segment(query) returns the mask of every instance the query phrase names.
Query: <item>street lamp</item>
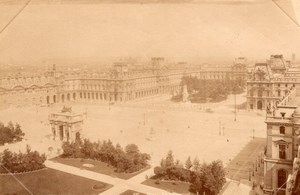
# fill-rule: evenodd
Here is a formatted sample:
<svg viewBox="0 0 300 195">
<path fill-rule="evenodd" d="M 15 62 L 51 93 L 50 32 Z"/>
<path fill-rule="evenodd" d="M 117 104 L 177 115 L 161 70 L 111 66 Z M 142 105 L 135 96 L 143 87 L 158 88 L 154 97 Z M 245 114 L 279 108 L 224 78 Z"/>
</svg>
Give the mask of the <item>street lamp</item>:
<svg viewBox="0 0 300 195">
<path fill-rule="evenodd" d="M 236 110 L 236 93 L 234 91 L 234 106 L 235 112 L 234 110 L 235 116 L 234 121 L 236 121 L 236 113 L 237 115 Z"/>
<path fill-rule="evenodd" d="M 249 181 L 251 181 L 251 169 L 249 167 Z"/>
<path fill-rule="evenodd" d="M 252 162 L 253 167 L 252 176 L 254 176 L 254 163 Z"/>
<path fill-rule="evenodd" d="M 219 120 L 219 137 L 221 134 L 221 122 Z"/>
</svg>

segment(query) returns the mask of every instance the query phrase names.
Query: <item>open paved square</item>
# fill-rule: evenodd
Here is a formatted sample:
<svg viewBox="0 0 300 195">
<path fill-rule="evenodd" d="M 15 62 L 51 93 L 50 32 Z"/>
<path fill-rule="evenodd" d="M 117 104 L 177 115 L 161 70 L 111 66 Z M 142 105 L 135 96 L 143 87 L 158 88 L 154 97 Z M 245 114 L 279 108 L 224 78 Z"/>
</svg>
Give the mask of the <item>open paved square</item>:
<svg viewBox="0 0 300 195">
<path fill-rule="evenodd" d="M 243 110 L 237 110 L 237 120 L 234 122 L 234 115 L 233 96 L 230 96 L 228 100 L 220 103 L 196 104 L 198 105 L 174 103 L 166 99 L 158 98 L 133 104 L 110 105 L 104 104 L 97 105 L 91 104 L 73 104 L 72 108 L 75 112 L 84 113 L 84 124 L 83 137 L 94 141 L 111 139 L 114 144 L 118 143 L 125 148 L 125 144 L 134 143 L 139 146 L 141 151 L 150 153 L 152 158 L 151 164 L 156 166 L 169 150 L 173 151 L 176 158 L 183 161 L 189 156 L 198 158 L 200 162 L 221 159 L 226 166 L 252 138 L 253 136 L 258 137 L 265 137 L 265 126 L 264 121 L 265 117 L 263 112 L 250 112 Z M 11 121 L 20 123 L 26 134 L 26 141 L 8 146 L 16 151 L 24 149 L 24 145 L 29 144 L 35 149 L 49 153 L 49 147 L 58 148 L 61 142 L 51 140 L 51 131 L 47 118 L 49 114 L 55 110 L 59 110 L 64 105 L 57 105 L 54 107 L 28 107 L 20 109 L 12 108 L 0 111 L 0 118 L 5 123 Z M 246 100 L 242 94 L 237 97 L 237 104 L 241 104 Z M 7 146 L 1 146 L 2 150 Z M 207 108 L 211 109 L 208 113 Z M 56 152 L 55 148 L 52 153 Z"/>
</svg>

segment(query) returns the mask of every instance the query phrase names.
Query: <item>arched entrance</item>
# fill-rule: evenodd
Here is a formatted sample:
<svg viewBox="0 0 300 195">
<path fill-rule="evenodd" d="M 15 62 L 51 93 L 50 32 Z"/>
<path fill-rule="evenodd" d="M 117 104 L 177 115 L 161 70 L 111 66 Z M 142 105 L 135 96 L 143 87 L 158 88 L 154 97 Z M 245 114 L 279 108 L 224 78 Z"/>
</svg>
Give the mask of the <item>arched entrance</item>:
<svg viewBox="0 0 300 195">
<path fill-rule="evenodd" d="M 257 109 L 262 110 L 262 101 L 257 101 Z"/>
<path fill-rule="evenodd" d="M 287 176 L 287 172 L 285 170 L 281 169 L 282 170 L 278 170 L 277 181 L 278 181 L 277 186 L 278 188 L 282 188 L 285 189 L 286 187 Z"/>
</svg>

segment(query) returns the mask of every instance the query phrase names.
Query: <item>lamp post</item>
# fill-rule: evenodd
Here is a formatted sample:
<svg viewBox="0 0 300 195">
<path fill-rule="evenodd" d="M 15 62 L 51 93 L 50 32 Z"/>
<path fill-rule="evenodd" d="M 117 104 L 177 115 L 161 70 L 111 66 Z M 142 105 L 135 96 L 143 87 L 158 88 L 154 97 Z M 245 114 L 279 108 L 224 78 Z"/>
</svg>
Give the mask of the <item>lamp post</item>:
<svg viewBox="0 0 300 195">
<path fill-rule="evenodd" d="M 221 122 L 219 120 L 219 137 L 221 134 Z"/>
<path fill-rule="evenodd" d="M 236 121 L 236 113 L 237 115 L 236 110 L 236 94 L 234 89 L 234 106 L 235 112 L 234 110 L 235 116 L 234 121 Z"/>
<path fill-rule="evenodd" d="M 249 181 L 251 181 L 251 169 L 249 167 Z"/>
</svg>

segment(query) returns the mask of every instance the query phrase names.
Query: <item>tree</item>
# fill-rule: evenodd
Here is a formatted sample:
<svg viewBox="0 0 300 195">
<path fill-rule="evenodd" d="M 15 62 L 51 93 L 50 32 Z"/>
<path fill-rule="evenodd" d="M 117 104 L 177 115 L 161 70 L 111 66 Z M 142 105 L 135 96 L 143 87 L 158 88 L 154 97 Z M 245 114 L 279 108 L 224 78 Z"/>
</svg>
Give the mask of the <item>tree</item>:
<svg viewBox="0 0 300 195">
<path fill-rule="evenodd" d="M 96 155 L 96 152 L 95 152 L 93 143 L 88 140 L 89 139 L 84 139 L 83 145 L 82 146 L 81 151 L 85 156 L 85 157 L 89 158 L 94 159 Z"/>
<path fill-rule="evenodd" d="M 170 150 L 167 155 L 166 159 L 165 160 L 165 166 L 168 167 L 173 166 L 174 165 L 174 161 L 173 152 Z"/>
<path fill-rule="evenodd" d="M 158 166 L 154 168 L 154 174 L 159 177 L 160 177 L 166 174 L 165 170 L 161 167 Z"/>
<path fill-rule="evenodd" d="M 139 150 L 137 145 L 133 144 L 128 144 L 125 148 L 125 152 L 130 155 L 134 155 L 139 153 Z"/>
<path fill-rule="evenodd" d="M 203 183 L 201 179 L 201 175 L 200 177 L 199 173 L 192 172 L 194 173 L 192 174 L 190 183 L 191 183 L 190 187 L 190 191 L 197 194 L 202 194 L 203 190 Z"/>
<path fill-rule="evenodd" d="M 23 133 L 19 124 L 17 124 L 14 126 L 12 122 L 9 122 L 7 126 L 5 126 L 2 122 L 0 125 L 0 145 L 2 145 L 6 143 L 10 143 L 16 141 L 20 141 L 24 138 L 22 137 L 26 134 Z"/>
<path fill-rule="evenodd" d="M 27 149 L 27 152 L 23 154 L 24 153 L 18 152 L 20 153 L 13 153 L 7 149 L 5 150 L 4 150 L 0 164 L 1 164 L 7 169 L 11 172 L 15 173 L 16 172 L 31 171 L 40 169 L 45 167 L 44 163 L 46 159 L 45 153 L 40 155 L 37 151 L 32 151 L 29 149 Z"/>
<path fill-rule="evenodd" d="M 198 158 L 196 157 L 193 161 L 193 165 L 192 168 L 193 166 L 193 171 L 197 172 L 200 171 L 201 166 Z"/>
<path fill-rule="evenodd" d="M 191 169 L 193 165 L 192 164 L 191 157 L 189 156 L 185 163 L 185 167 L 188 171 L 189 170 Z"/>
<path fill-rule="evenodd" d="M 226 182 L 225 175 L 225 171 L 222 162 L 218 160 L 219 161 L 214 161 L 211 163 L 207 165 L 208 164 L 203 164 L 201 169 L 201 173 L 204 179 L 204 185 L 205 191 L 212 195 L 217 195 L 221 190 L 223 186 Z"/>
</svg>

